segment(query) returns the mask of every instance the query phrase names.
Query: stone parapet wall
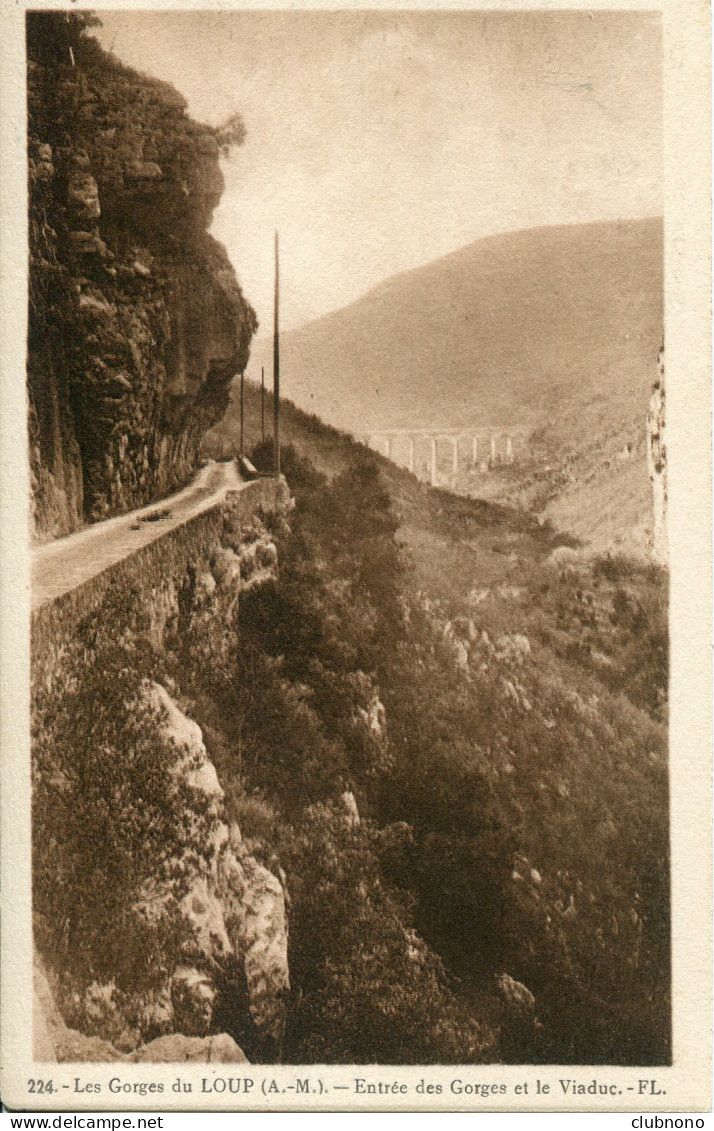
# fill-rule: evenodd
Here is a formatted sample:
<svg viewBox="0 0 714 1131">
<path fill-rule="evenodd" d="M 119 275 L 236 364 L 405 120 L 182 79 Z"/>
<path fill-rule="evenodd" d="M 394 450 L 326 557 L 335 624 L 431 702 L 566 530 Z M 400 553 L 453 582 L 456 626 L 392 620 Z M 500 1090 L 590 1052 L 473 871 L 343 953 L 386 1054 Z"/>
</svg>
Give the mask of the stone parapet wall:
<svg viewBox="0 0 714 1131">
<path fill-rule="evenodd" d="M 121 589 L 132 595 L 134 608 L 145 606 L 149 612 L 170 580 L 183 578 L 222 538 L 225 509 L 229 507 L 234 520 L 248 521 L 260 510 L 271 513 L 276 508 L 276 496 L 286 489 L 268 478 L 251 481 L 239 491 L 228 492 L 224 503 L 213 506 L 94 576 L 85 583 L 42 606 L 33 613 L 31 623 L 31 668 L 33 685 L 37 686 L 52 679 L 64 652 L 75 633 L 78 624 L 96 610 L 111 591 Z"/>
</svg>

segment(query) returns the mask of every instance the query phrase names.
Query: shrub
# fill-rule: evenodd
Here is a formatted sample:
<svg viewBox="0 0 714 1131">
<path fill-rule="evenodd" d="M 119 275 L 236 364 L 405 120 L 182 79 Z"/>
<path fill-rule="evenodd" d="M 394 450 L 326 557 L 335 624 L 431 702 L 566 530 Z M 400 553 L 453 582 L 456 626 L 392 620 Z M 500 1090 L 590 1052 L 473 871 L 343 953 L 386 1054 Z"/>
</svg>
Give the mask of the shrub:
<svg viewBox="0 0 714 1131">
<path fill-rule="evenodd" d="M 286 830 L 281 841 L 281 852 L 292 896 L 290 960 L 294 994 L 286 1034 L 285 1059 L 297 1063 L 473 1063 L 494 1058 L 495 1033 L 478 1024 L 448 988 L 441 961 L 409 926 L 409 903 L 382 878 L 371 829 L 363 824 L 354 828 L 337 809 L 321 806 L 308 810 L 297 830 Z"/>
</svg>

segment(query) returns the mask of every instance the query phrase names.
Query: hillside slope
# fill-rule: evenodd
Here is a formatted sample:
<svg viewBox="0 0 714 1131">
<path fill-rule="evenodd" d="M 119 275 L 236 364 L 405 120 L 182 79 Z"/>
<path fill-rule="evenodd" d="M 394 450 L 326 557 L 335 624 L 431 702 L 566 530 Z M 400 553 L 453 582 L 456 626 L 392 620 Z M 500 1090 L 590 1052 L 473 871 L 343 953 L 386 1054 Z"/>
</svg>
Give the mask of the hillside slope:
<svg viewBox="0 0 714 1131">
<path fill-rule="evenodd" d="M 490 497 L 469 497 L 433 488 L 377 452 L 371 453 L 387 487 L 398 521 L 398 538 L 409 549 L 419 582 L 440 598 L 465 597 L 473 586 L 513 584 L 529 566 L 543 562 L 558 546 L 586 545 L 596 553 L 612 549 L 614 528 L 640 530 L 641 540 L 619 536 L 615 551 L 623 553 L 647 549 L 645 536 L 651 528 L 651 490 L 644 467 L 644 425 L 641 460 L 616 461 L 601 474 L 612 479 L 604 484 L 596 475 L 580 489 L 594 500 L 590 509 L 578 505 L 579 496 L 573 487 L 559 502 L 563 509 L 569 501 L 573 510 L 559 523 L 560 515 L 542 517 L 530 512 L 518 496 L 519 475 L 525 483 L 535 463 L 480 477 L 491 489 Z M 329 480 L 345 472 L 366 448 L 354 438 L 283 399 L 281 409 L 281 440 Z M 233 387 L 232 400 L 221 422 L 205 436 L 204 452 L 215 459 L 238 452 L 241 427 L 238 384 Z M 244 396 L 244 448 L 249 454 L 260 444 L 262 432 L 260 388 L 246 380 Z M 265 426 L 268 447 L 272 428 L 272 395 L 265 393 Z M 536 487 L 542 490 L 548 476 L 535 477 Z M 644 552 L 631 556 L 649 560 Z M 272 466 L 268 454 L 265 467 Z"/>
<path fill-rule="evenodd" d="M 42 609 L 33 642 L 34 932 L 65 1026 L 54 1043 L 58 1060 L 178 1060 L 189 1047 L 198 1059 L 294 1064 L 661 1064 L 670 1062 L 666 703 L 667 688 L 666 577 L 661 570 L 578 556 L 529 514 L 436 490 L 321 423 L 285 405 L 284 426 L 332 468 L 329 480 L 287 444 L 282 462 L 293 500 L 280 503 L 269 479 L 261 513 L 243 509 L 234 493 L 206 524 L 155 540 L 149 561 L 139 553 L 105 584 L 100 606 L 64 606 Z M 258 466 L 270 466 L 267 443 L 254 452 Z"/>
<path fill-rule="evenodd" d="M 357 433 L 380 427 L 464 427 L 505 423 L 541 423 L 593 402 L 613 398 L 646 405 L 646 392 L 656 373 L 656 358 L 662 335 L 662 220 L 553 227 L 505 234 L 483 239 L 432 263 L 392 278 L 347 307 L 281 336 L 281 367 L 285 393 L 301 407 L 338 426 Z M 261 363 L 271 372 L 268 342 L 256 341 L 248 373 L 259 378 Z"/>
<path fill-rule="evenodd" d="M 610 550 L 647 558 L 652 536 L 650 487 L 647 480 L 645 422 L 650 388 L 657 375 L 657 353 L 662 340 L 662 225 L 660 219 L 547 228 L 487 238 L 426 266 L 390 279 L 355 303 L 281 338 L 283 388 L 300 407 L 356 434 L 378 427 L 459 427 L 509 423 L 530 427 L 530 441 L 513 466 L 501 465 L 485 473 L 464 464 L 452 488 L 462 494 L 501 502 L 550 518 L 556 526 L 600 552 Z M 255 343 L 248 373 L 273 372 L 264 340 Z"/>
<path fill-rule="evenodd" d="M 666 578 L 661 571 L 617 560 L 580 556 L 530 514 L 435 489 L 286 403 L 283 414 L 284 470 L 296 499 L 281 560 L 279 590 L 242 609 L 240 674 L 232 680 L 254 707 L 244 749 L 255 743 L 254 779 L 270 806 L 261 823 L 275 829 L 296 804 L 295 780 L 330 794 L 325 778 L 331 765 L 339 792 L 348 784 L 365 828 L 410 845 L 386 850 L 386 872 L 414 896 L 414 928 L 444 963 L 450 985 L 475 1021 L 498 1030 L 499 1056 L 514 1061 L 653 1063 L 667 1058 L 666 873 Z M 315 952 L 299 936 L 325 909 L 303 886 L 296 904 L 293 976 L 310 997 L 286 1046 L 295 1059 L 323 1061 L 338 1047 L 345 1063 L 377 1056 L 354 1002 L 371 1018 L 373 966 L 360 965 L 362 950 L 345 941 L 359 900 L 334 908 L 329 930 L 342 947 L 326 983 L 315 977 Z M 344 761 L 310 735 L 298 773 L 284 770 L 291 744 L 262 710 L 266 685 L 256 656 L 269 653 L 268 680 L 290 678 L 333 736 L 339 695 L 354 704 L 356 671 L 367 673 L 376 699 L 360 707 L 379 741 L 373 752 L 351 750 Z M 329 819 L 320 811 L 320 841 L 298 855 L 300 869 L 315 869 L 338 902 L 353 881 L 334 882 L 346 860 L 335 851 Z M 512 1035 L 503 1005 L 504 970 L 535 997 L 540 1036 Z M 250 443 L 260 423 L 258 393 L 248 385 L 246 441 Z M 642 813 L 641 789 L 650 797 L 646 810 L 654 825 L 628 838 L 634 811 Z M 268 443 L 254 452 L 257 464 L 270 467 Z M 424 994 L 424 1040 L 434 998 Z M 490 1059 L 494 1052 L 482 1046 L 467 1059 Z M 233 405 L 223 428 L 226 447 L 235 413 Z M 304 458 L 312 453 L 329 482 Z M 449 1031 L 466 1032 L 450 1013 Z M 231 704 L 224 718 L 235 718 L 240 704 Z M 381 1042 L 390 1029 L 374 1023 Z M 379 966 L 386 987 L 395 983 Z"/>
<path fill-rule="evenodd" d="M 397 518 L 399 540 L 413 555 L 418 578 L 429 582 L 432 592 L 445 597 L 456 591 L 466 593 L 471 575 L 476 583 L 506 581 L 523 560 L 538 562 L 570 539 L 560 537 L 550 526 L 539 524 L 535 517 L 492 501 L 467 498 L 431 487 L 380 454 L 370 451 L 369 457 L 379 469 Z M 284 400 L 281 406 L 281 441 L 330 481 L 343 474 L 368 451 L 360 442 Z M 244 451 L 257 451 L 264 467 L 271 468 L 272 397 L 266 395 L 266 446 L 261 445 L 260 390 L 251 382 L 245 382 Z M 204 453 L 216 458 L 237 452 L 240 426 L 239 400 L 234 387 L 233 400 L 220 424 L 208 433 L 204 441 Z M 518 555 L 510 554 L 517 543 Z"/>
</svg>

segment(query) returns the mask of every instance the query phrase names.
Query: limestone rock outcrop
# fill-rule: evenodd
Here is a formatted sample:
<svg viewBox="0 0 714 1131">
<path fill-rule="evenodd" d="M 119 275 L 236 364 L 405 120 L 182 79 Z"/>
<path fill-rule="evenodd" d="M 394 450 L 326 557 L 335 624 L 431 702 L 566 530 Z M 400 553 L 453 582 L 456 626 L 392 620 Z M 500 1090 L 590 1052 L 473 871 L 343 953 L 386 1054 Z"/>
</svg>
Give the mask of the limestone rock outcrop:
<svg viewBox="0 0 714 1131">
<path fill-rule="evenodd" d="M 529 1018 L 533 1013 L 535 1005 L 535 997 L 526 986 L 504 973 L 498 979 L 499 989 L 508 1007 L 518 1014 Z"/>
<path fill-rule="evenodd" d="M 212 640 L 212 662 L 216 662 L 214 628 L 216 621 L 228 624 L 235 613 L 241 594 L 275 578 L 278 566 L 276 547 L 272 536 L 258 517 L 242 518 L 239 496 L 229 492 L 222 509 L 221 531 L 218 538 L 194 556 L 189 568 L 183 577 L 165 576 L 153 587 L 147 610 L 150 623 L 149 633 L 152 645 L 159 652 L 165 647 L 167 634 L 203 624 L 208 640 Z"/>
<path fill-rule="evenodd" d="M 205 1063 L 247 1063 L 247 1058 L 235 1041 L 226 1032 L 202 1037 L 193 1037 L 178 1033 L 171 1033 L 129 1050 L 122 1051 L 116 1044 L 95 1036 L 88 1036 L 67 1026 L 56 1006 L 43 961 L 36 954 L 33 969 L 34 995 L 33 1022 L 33 1057 L 36 1062 L 45 1064 L 58 1062 L 85 1063 L 125 1062 L 130 1063 L 177 1063 L 190 1061 Z"/>
<path fill-rule="evenodd" d="M 203 869 L 191 853 L 174 865 L 184 873 L 186 892 L 180 904 L 180 914 L 190 930 L 192 962 L 177 967 L 170 980 L 171 1025 L 188 1036 L 206 1036 L 211 1032 L 217 995 L 215 973 L 232 959 L 242 968 L 247 988 L 248 1008 L 259 1039 L 279 1042 L 284 1028 L 286 995 L 289 989 L 288 931 L 284 891 L 279 879 L 249 854 L 243 843 L 238 825 L 225 823 L 222 810 L 223 791 L 207 754 L 199 726 L 184 714 L 162 685 L 154 684 L 146 689 L 149 700 L 162 714 L 165 733 L 182 753 L 175 763 L 175 771 L 189 786 L 202 792 L 216 817 L 210 864 Z M 148 918 L 155 917 L 169 896 L 169 888 L 156 885 L 146 891 L 145 911 Z"/>
<path fill-rule="evenodd" d="M 206 231 L 224 187 L 216 129 L 190 120 L 182 97 L 169 85 L 127 69 L 88 36 L 75 32 L 59 14 L 47 12 L 28 16 L 28 103 L 30 215 L 30 290 L 28 372 L 33 513 L 37 539 L 64 536 L 84 523 L 126 511 L 160 497 L 185 482 L 196 469 L 203 434 L 220 419 L 229 401 L 229 383 L 246 363 L 257 318 L 242 294 L 226 252 Z M 73 58 L 56 44 L 74 33 Z"/>
<path fill-rule="evenodd" d="M 658 357 L 659 376 L 652 389 L 647 417 L 647 459 L 648 471 L 652 492 L 653 514 L 653 529 L 652 552 L 653 559 L 660 565 L 668 565 L 667 516 L 667 467 L 666 444 L 666 410 L 664 356 L 663 348 Z"/>
<path fill-rule="evenodd" d="M 185 953 L 158 988 L 128 997 L 113 984 L 92 983 L 81 993 L 73 992 L 62 1007 L 69 1026 L 58 1011 L 44 966 L 39 961 L 35 973 L 35 1039 L 37 1056 L 47 1060 L 154 1060 L 185 1059 L 239 1061 L 246 1058 L 229 1036 L 217 1034 L 216 1010 L 220 1002 L 223 1016 L 246 1017 L 262 1047 L 276 1048 L 283 1036 L 289 979 L 286 898 L 281 880 L 249 853 L 236 823 L 228 824 L 223 809 L 224 793 L 207 753 L 200 727 L 183 712 L 164 686 L 153 682 L 145 686 L 144 696 L 177 754 L 172 770 L 176 784 L 201 793 L 210 822 L 209 842 L 203 845 L 187 845 L 181 856 L 168 862 L 167 875 L 173 878 L 152 877 L 144 886 L 136 909 L 147 924 L 159 923 L 168 906 L 174 907 L 185 929 Z M 174 904 L 177 878 L 183 893 L 178 905 Z"/>
<path fill-rule="evenodd" d="M 219 1063 L 248 1063 L 246 1056 L 233 1039 L 226 1033 L 200 1038 L 186 1036 L 177 1032 L 167 1036 L 158 1038 L 137 1050 L 129 1059 L 134 1063 L 178 1063 L 182 1062 Z"/>
<path fill-rule="evenodd" d="M 288 934 L 284 892 L 280 881 L 265 867 L 245 852 L 236 841 L 238 830 L 233 826 L 230 840 L 235 847 L 228 848 L 219 862 L 218 886 L 226 913 L 233 921 L 231 938 L 235 955 L 243 964 L 248 990 L 251 1017 L 260 1036 L 277 1042 L 281 1039 L 285 1022 L 285 1005 L 289 984 L 287 945 Z"/>
</svg>

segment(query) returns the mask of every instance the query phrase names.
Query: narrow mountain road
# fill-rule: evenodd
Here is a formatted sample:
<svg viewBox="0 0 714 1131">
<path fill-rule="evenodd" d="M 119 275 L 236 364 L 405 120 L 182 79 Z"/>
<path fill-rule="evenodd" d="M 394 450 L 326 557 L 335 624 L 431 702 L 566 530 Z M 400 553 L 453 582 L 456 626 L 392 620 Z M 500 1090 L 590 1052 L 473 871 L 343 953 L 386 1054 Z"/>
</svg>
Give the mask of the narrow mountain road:
<svg viewBox="0 0 714 1131">
<path fill-rule="evenodd" d="M 142 508 L 92 525 L 73 534 L 35 548 L 32 553 L 31 594 L 33 611 L 71 590 L 190 519 L 221 502 L 228 491 L 240 490 L 249 484 L 240 477 L 235 462 L 225 463 L 210 463 L 200 470 L 190 484 L 180 492 Z"/>
</svg>

